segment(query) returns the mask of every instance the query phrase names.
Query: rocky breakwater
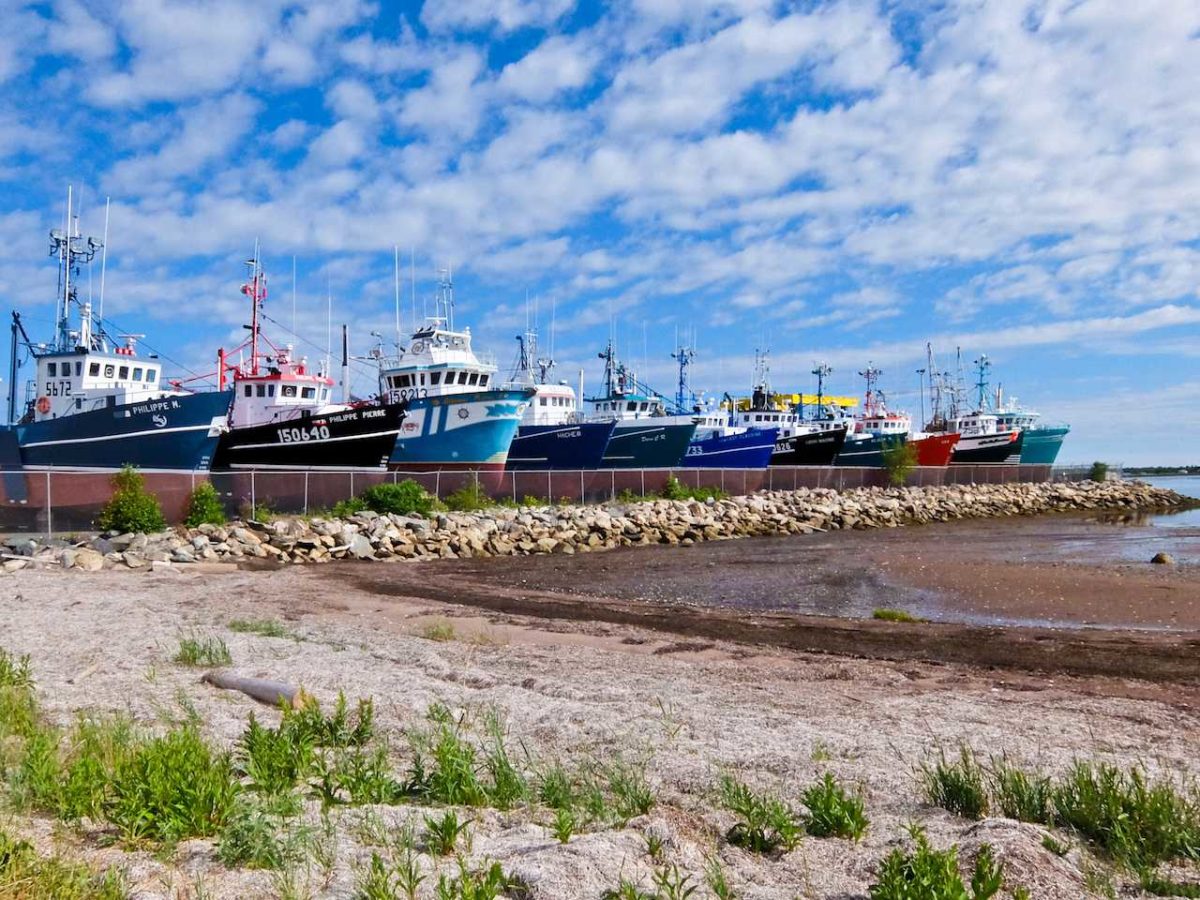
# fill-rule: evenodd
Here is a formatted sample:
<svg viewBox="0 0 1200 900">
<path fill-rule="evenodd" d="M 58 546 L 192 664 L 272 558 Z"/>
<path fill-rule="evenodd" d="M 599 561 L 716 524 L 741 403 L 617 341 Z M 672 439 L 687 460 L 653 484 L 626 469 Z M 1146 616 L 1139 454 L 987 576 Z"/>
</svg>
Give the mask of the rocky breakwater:
<svg viewBox="0 0 1200 900">
<path fill-rule="evenodd" d="M 869 488 L 841 492 L 825 489 L 779 490 L 705 502 L 660 500 L 587 506 L 497 507 L 470 513 L 441 512 L 426 518 L 363 512 L 344 519 L 281 517 L 269 522 L 247 521 L 225 526 L 208 525 L 153 534 L 109 534 L 75 542 L 18 537 L 7 540 L 0 567 L 9 572 L 33 566 L 48 565 L 93 571 L 113 567 L 154 570 L 207 562 L 321 563 L 339 559 L 380 560 L 452 558 L 586 552 L 630 545 L 693 543 L 739 537 L 890 527 L 973 518 L 997 517 L 1067 511 L 1171 509 L 1190 503 L 1174 492 L 1135 482 L 1106 482 L 963 485 L 927 488 Z"/>
</svg>

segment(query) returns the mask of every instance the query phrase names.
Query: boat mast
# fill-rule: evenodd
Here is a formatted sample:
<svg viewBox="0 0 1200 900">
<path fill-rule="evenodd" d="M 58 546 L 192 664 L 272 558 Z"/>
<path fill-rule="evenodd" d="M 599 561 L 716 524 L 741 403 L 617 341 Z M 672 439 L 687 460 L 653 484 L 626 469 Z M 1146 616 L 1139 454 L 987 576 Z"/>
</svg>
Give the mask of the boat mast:
<svg viewBox="0 0 1200 900">
<path fill-rule="evenodd" d="M 988 385 L 987 374 L 991 367 L 991 363 L 986 354 L 981 354 L 979 358 L 973 362 L 977 369 L 977 377 L 976 386 L 978 394 L 978 407 L 981 412 L 986 410 L 988 401 L 987 392 Z"/>
<path fill-rule="evenodd" d="M 872 416 L 876 415 L 876 394 L 875 387 L 882 372 L 881 370 L 874 368 L 873 363 L 869 362 L 867 368 L 863 371 L 857 373 L 866 380 L 866 385 L 864 409 L 865 416 Z"/>
<path fill-rule="evenodd" d="M 826 378 L 832 374 L 834 370 L 826 362 L 820 361 L 811 372 L 817 379 L 817 398 L 818 416 L 823 415 L 824 405 L 824 382 Z"/>
<path fill-rule="evenodd" d="M 616 359 L 611 336 L 606 345 L 605 350 L 598 354 L 605 362 L 604 376 L 606 395 L 609 400 L 615 396 L 615 375 Z"/>
<path fill-rule="evenodd" d="M 259 375 L 259 356 L 258 347 L 260 326 L 259 321 L 260 304 L 266 295 L 266 280 L 259 262 L 259 246 L 256 240 L 254 256 L 245 262 L 249 272 L 249 281 L 241 287 L 242 293 L 250 297 L 252 302 L 252 317 L 250 327 L 250 346 L 251 352 L 250 375 Z"/>
<path fill-rule="evenodd" d="M 676 407 L 682 413 L 687 410 L 691 398 L 690 379 L 688 369 L 695 356 L 695 349 L 687 346 L 681 346 L 670 356 L 678 362 L 679 371 L 676 398 Z"/>
</svg>

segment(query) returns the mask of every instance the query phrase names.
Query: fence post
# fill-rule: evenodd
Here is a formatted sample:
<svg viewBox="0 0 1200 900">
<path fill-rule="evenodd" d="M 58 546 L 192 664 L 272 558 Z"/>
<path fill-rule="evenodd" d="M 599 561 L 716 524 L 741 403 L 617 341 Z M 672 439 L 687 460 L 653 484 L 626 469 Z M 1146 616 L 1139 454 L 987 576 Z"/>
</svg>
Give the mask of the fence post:
<svg viewBox="0 0 1200 900">
<path fill-rule="evenodd" d="M 582 469 L 579 472 L 579 482 L 580 488 L 579 497 L 579 501 L 582 505 L 586 500 L 585 493 L 584 473 Z"/>
<path fill-rule="evenodd" d="M 255 472 L 252 468 L 250 472 L 251 476 L 251 519 L 256 515 L 256 499 Z"/>
<path fill-rule="evenodd" d="M 304 485 L 303 508 L 303 515 L 307 516 L 308 512 L 309 482 L 309 472 L 306 470 L 304 474 Z"/>
<path fill-rule="evenodd" d="M 441 469 L 435 471 L 435 495 L 439 500 L 441 499 L 440 486 L 440 481 Z"/>
<path fill-rule="evenodd" d="M 645 497 L 645 470 L 640 468 L 641 495 L 644 500 Z M 614 483 L 615 481 L 615 473 L 614 475 Z M 615 485 L 614 487 L 614 494 L 615 492 Z"/>
<path fill-rule="evenodd" d="M 553 505 L 554 499 L 552 496 L 552 474 L 550 470 L 546 470 L 547 483 L 546 496 L 547 504 Z"/>
<path fill-rule="evenodd" d="M 52 525 L 52 510 L 51 481 L 51 473 L 47 469 L 46 476 L 46 507 L 47 539 L 51 539 L 53 530 Z"/>
</svg>

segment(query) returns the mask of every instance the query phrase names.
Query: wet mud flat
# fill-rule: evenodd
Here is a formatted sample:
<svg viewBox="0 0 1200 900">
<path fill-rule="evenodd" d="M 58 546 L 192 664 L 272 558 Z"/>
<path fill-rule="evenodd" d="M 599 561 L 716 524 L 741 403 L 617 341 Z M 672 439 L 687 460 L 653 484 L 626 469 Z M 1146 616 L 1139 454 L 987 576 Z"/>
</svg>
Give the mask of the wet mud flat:
<svg viewBox="0 0 1200 900">
<path fill-rule="evenodd" d="M 1080 516 L 1045 516 L 1032 518 L 949 523 L 918 527 L 717 542 L 693 547 L 636 547 L 595 554 L 438 561 L 418 565 L 338 566 L 322 569 L 322 575 L 375 596 L 429 600 L 494 617 L 524 617 L 555 622 L 564 629 L 595 622 L 646 628 L 672 635 L 691 647 L 724 640 L 746 645 L 884 659 L 933 661 L 1033 672 L 1124 678 L 1200 685 L 1200 565 L 1157 566 L 1128 560 L 1130 535 L 1146 549 L 1168 541 L 1176 554 L 1193 537 L 1136 524 L 1104 522 Z M 873 621 L 871 612 L 880 607 L 899 608 L 930 621 L 912 624 Z"/>
</svg>

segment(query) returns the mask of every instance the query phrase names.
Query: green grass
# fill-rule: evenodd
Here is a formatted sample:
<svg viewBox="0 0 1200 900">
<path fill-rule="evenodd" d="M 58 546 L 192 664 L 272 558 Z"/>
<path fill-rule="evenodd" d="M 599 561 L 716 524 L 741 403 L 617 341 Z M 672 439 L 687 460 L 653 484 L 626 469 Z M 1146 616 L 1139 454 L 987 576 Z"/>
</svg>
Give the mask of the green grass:
<svg viewBox="0 0 1200 900">
<path fill-rule="evenodd" d="M 903 610 L 892 608 L 876 608 L 871 615 L 873 619 L 891 622 L 902 623 L 926 623 L 927 620 L 913 615 Z"/>
<path fill-rule="evenodd" d="M 613 808 L 618 824 L 623 825 L 630 819 L 647 814 L 654 806 L 656 801 L 651 787 L 647 779 L 645 761 L 629 761 L 619 754 L 612 760 L 601 767 L 607 781 L 613 802 Z"/>
<path fill-rule="evenodd" d="M 488 740 L 485 749 L 484 766 L 489 777 L 488 796 L 491 805 L 502 810 L 507 810 L 529 798 L 531 794 L 531 789 L 526 778 L 517 768 L 513 762 L 506 743 L 507 736 L 502 718 L 493 711 L 487 716 L 486 725 Z"/>
<path fill-rule="evenodd" d="M 33 688 L 33 682 L 29 656 L 14 657 L 0 647 L 0 688 Z"/>
<path fill-rule="evenodd" d="M 179 649 L 173 659 L 177 663 L 189 666 L 210 668 L 232 665 L 232 657 L 226 644 L 220 637 L 191 635 L 180 639 Z"/>
<path fill-rule="evenodd" d="M 460 820 L 455 810 L 450 809 L 444 811 L 440 817 L 425 816 L 423 839 L 426 847 L 430 853 L 439 856 L 448 856 L 455 853 L 460 838 L 466 833 L 470 820 Z"/>
<path fill-rule="evenodd" d="M 281 638 L 293 638 L 294 636 L 283 623 L 276 620 L 253 620 L 233 619 L 228 622 L 228 630 L 238 633 L 244 633 L 253 634 L 264 637 Z"/>
<path fill-rule="evenodd" d="M 957 759 L 948 759 L 943 751 L 933 764 L 923 763 L 918 773 L 927 802 L 961 816 L 972 819 L 979 819 L 987 814 L 989 806 L 984 770 L 969 747 L 962 745 Z"/>
<path fill-rule="evenodd" d="M 805 823 L 805 831 L 813 837 L 840 837 L 858 841 L 866 832 L 868 825 L 862 796 L 848 794 L 829 772 L 820 781 L 803 792 L 802 801 L 809 811 Z"/>
<path fill-rule="evenodd" d="M 573 809 L 561 807 L 556 809 L 550 828 L 552 835 L 562 844 L 567 844 L 577 829 L 579 823 Z"/>
<path fill-rule="evenodd" d="M 440 620 L 426 624 L 420 631 L 420 636 L 428 640 L 439 642 L 446 642 L 454 640 L 456 636 L 456 631 L 454 626 L 451 622 L 444 620 Z"/>
<path fill-rule="evenodd" d="M 267 794 L 279 794 L 292 790 L 300 780 L 313 770 L 315 743 L 311 734 L 289 727 L 286 716 L 279 728 L 269 728 L 260 724 L 252 712 L 247 726 L 239 740 L 234 757 L 238 773 L 247 780 L 251 789 Z"/>
<path fill-rule="evenodd" d="M 712 894 L 719 900 L 735 900 L 736 894 L 730 882 L 724 867 L 718 857 L 712 856 L 707 859 L 705 867 L 705 882 Z"/>
<path fill-rule="evenodd" d="M 669 476 L 660 496 L 664 499 L 671 500 L 692 500 L 705 501 L 709 499 L 724 499 L 729 496 L 725 491 L 714 487 L 692 487 L 683 483 L 673 476 Z"/>
<path fill-rule="evenodd" d="M 1049 778 L 1038 773 L 1029 773 L 1000 757 L 992 760 L 988 773 L 996 808 L 1006 817 L 1026 822 L 1047 823 L 1052 820 L 1052 784 Z"/>
<path fill-rule="evenodd" d="M 528 897 L 528 890 L 524 883 L 506 874 L 499 863 L 494 862 L 479 869 L 471 869 L 462 857 L 457 857 L 457 875 L 441 874 L 435 890 L 435 900 L 495 900 L 501 896 L 515 897 Z"/>
<path fill-rule="evenodd" d="M 957 846 L 937 851 L 929 843 L 923 829 L 914 826 L 909 831 L 914 844 L 911 850 L 895 848 L 881 863 L 869 891 L 870 900 L 987 900 L 997 895 L 1003 884 L 1003 866 L 995 859 L 989 844 L 982 845 L 974 866 L 970 887 L 964 884 L 959 869 Z"/>
<path fill-rule="evenodd" d="M 41 857 L 28 842 L 13 839 L 0 829 L 0 896 L 8 900 L 124 900 L 128 895 L 124 878 L 118 870 L 111 869 L 103 873 L 97 873 L 87 866 L 58 856 Z"/>
<path fill-rule="evenodd" d="M 443 502 L 445 507 L 449 510 L 462 512 L 479 511 L 496 505 L 496 503 L 477 481 L 473 481 L 446 496 Z"/>
<path fill-rule="evenodd" d="M 1200 883 L 1184 883 L 1175 881 L 1150 873 L 1142 873 L 1140 880 L 1140 885 L 1143 891 L 1155 896 L 1182 898 L 1200 898 Z"/>
<path fill-rule="evenodd" d="M 289 819 L 266 805 L 243 798 L 234 809 L 222 829 L 216 849 L 218 858 L 227 866 L 275 870 L 284 869 L 302 860 L 305 854 L 306 830 L 294 826 Z"/>
<path fill-rule="evenodd" d="M 433 727 L 425 731 L 415 731 L 410 734 L 414 756 L 409 782 L 410 791 L 426 800 L 449 805 L 483 806 L 488 804 L 488 792 L 481 778 L 481 770 L 476 749 L 465 737 L 465 717 L 455 718 L 445 706 L 434 704 L 427 715 Z"/>
<path fill-rule="evenodd" d="M 202 739 L 193 727 L 185 726 L 143 743 L 117 763 L 104 800 L 104 818 L 118 828 L 123 839 L 134 843 L 150 841 L 172 844 L 185 839 L 215 835 L 227 822 L 233 811 L 240 789 L 228 755 L 215 752 Z"/>
<path fill-rule="evenodd" d="M 758 853 L 772 853 L 779 850 L 790 851 L 799 844 L 804 828 L 802 822 L 786 801 L 774 794 L 756 791 L 729 775 L 723 775 L 719 784 L 722 806 L 736 816 L 737 820 L 727 833 L 726 838 L 730 843 Z"/>
</svg>

